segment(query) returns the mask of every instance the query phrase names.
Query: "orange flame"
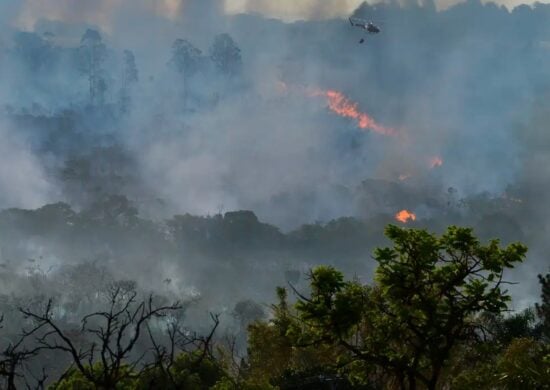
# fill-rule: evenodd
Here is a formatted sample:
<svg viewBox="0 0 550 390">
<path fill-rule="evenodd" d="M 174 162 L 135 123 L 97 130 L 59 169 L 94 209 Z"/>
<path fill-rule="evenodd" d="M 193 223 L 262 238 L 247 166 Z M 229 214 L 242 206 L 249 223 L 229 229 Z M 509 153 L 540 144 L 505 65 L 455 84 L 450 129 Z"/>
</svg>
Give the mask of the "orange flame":
<svg viewBox="0 0 550 390">
<path fill-rule="evenodd" d="M 398 176 L 398 180 L 400 181 L 404 181 L 410 178 L 411 176 L 411 174 L 401 174 Z"/>
<path fill-rule="evenodd" d="M 369 129 L 380 134 L 387 135 L 395 135 L 396 133 L 394 129 L 385 127 L 379 124 L 367 114 L 359 111 L 358 104 L 350 100 L 342 93 L 334 90 L 322 91 L 313 91 L 312 96 L 323 96 L 327 98 L 329 110 L 343 117 L 354 119 L 357 121 L 359 129 Z"/>
<path fill-rule="evenodd" d="M 443 165 L 443 161 L 442 158 L 438 156 L 435 156 L 430 159 L 430 167 L 433 168 L 439 167 Z"/>
<path fill-rule="evenodd" d="M 403 223 L 406 223 L 410 221 L 415 221 L 416 219 L 416 215 L 413 213 L 405 209 L 400 211 L 395 215 L 396 220 L 397 220 Z"/>
</svg>

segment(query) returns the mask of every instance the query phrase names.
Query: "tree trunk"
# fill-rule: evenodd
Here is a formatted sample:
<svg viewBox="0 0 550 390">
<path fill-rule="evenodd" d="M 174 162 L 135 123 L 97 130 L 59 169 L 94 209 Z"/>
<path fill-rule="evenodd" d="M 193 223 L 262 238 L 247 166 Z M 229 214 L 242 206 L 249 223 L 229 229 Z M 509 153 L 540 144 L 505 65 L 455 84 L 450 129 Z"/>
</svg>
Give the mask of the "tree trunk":
<svg viewBox="0 0 550 390">
<path fill-rule="evenodd" d="M 16 390 L 15 381 L 15 368 L 14 364 L 10 364 L 10 368 L 8 377 L 7 390 Z"/>
<path fill-rule="evenodd" d="M 187 97 L 188 95 L 187 91 L 188 87 L 188 81 L 187 72 L 188 71 L 184 70 L 183 77 L 184 88 L 183 89 L 183 110 L 185 111 L 187 108 Z"/>
<path fill-rule="evenodd" d="M 414 374 L 408 374 L 409 390 L 416 390 L 417 386 L 416 382 L 416 378 Z"/>
<path fill-rule="evenodd" d="M 437 366 L 433 368 L 433 370 L 432 375 L 427 385 L 428 390 L 435 390 L 438 382 L 441 370 L 441 366 Z"/>
</svg>

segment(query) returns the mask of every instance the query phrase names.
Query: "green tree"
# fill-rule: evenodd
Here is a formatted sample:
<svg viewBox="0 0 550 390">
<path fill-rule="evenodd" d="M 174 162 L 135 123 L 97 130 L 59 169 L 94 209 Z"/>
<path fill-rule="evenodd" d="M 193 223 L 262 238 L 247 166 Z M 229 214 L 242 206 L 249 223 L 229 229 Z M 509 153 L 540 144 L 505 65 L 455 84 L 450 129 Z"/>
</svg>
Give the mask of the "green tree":
<svg viewBox="0 0 550 390">
<path fill-rule="evenodd" d="M 131 371 L 131 369 L 125 365 L 121 367 L 121 368 L 117 376 L 113 378 L 113 384 L 103 387 L 92 381 L 78 369 L 74 368 L 70 369 L 60 380 L 50 386 L 51 390 L 95 390 L 99 389 L 112 390 L 132 390 L 137 388 L 137 373 Z M 103 373 L 105 369 L 101 363 L 97 363 L 92 366 L 86 366 L 86 371 L 94 377 L 100 377 Z"/>
<path fill-rule="evenodd" d="M 102 40 L 101 34 L 97 31 L 92 29 L 87 29 L 81 39 L 81 45 L 79 48 L 79 66 L 80 70 L 88 79 L 90 100 L 91 104 L 104 103 L 104 95 L 107 89 L 107 84 L 105 78 L 105 73 L 103 65 L 107 56 L 107 49 Z"/>
<path fill-rule="evenodd" d="M 373 370 L 380 369 L 392 375 L 400 389 L 416 389 L 420 383 L 423 388 L 436 389 L 453 350 L 461 344 L 475 337 L 477 325 L 476 318 L 480 313 L 500 313 L 506 310 L 510 297 L 503 288 L 503 271 L 524 259 L 527 249 L 524 245 L 517 243 L 501 248 L 497 239 L 483 246 L 470 229 L 451 227 L 440 237 L 421 229 L 406 229 L 391 225 L 386 228 L 386 234 L 394 243 L 393 247 L 380 248 L 375 251 L 374 259 L 378 262 L 374 286 L 365 286 L 356 281 L 345 281 L 342 273 L 331 267 L 321 266 L 311 272 L 311 291 L 309 297 L 300 295 L 296 307 L 298 315 L 296 330 L 303 342 L 337 345 L 344 347 L 356 362 L 361 362 Z"/>
<path fill-rule="evenodd" d="M 500 389 L 505 390 L 528 389 L 550 389 L 550 357 L 548 347 L 535 339 L 519 337 L 511 340 L 509 344 L 500 346 L 493 341 L 474 343 L 467 348 L 466 353 L 460 353 L 460 369 L 448 373 L 450 386 L 453 390 L 467 390 L 472 389 L 487 390 Z"/>
<path fill-rule="evenodd" d="M 513 340 L 498 360 L 498 383 L 502 384 L 503 388 L 512 390 L 515 389 L 550 389 L 550 368 L 549 351 L 547 347 L 533 339 L 523 338 L 518 338 Z"/>
<path fill-rule="evenodd" d="M 340 388 L 348 381 L 339 375 L 338 366 L 340 360 L 347 355 L 347 351 L 338 345 L 308 343 L 298 339 L 295 329 L 296 308 L 287 302 L 287 291 L 280 287 L 277 291 L 279 300 L 278 304 L 272 306 L 273 318 L 268 322 L 256 321 L 249 326 L 248 359 L 243 369 L 247 384 L 254 384 L 267 388 L 268 384 L 283 389 L 313 388 L 318 389 L 331 388 L 330 384 L 338 381 Z"/>
<path fill-rule="evenodd" d="M 168 367 L 156 364 L 152 370 L 146 371 L 141 375 L 134 389 L 175 389 L 202 390 L 210 389 L 227 376 L 220 362 L 211 356 L 206 356 L 200 351 L 192 352 L 181 352 L 174 360 L 172 364 Z"/>
</svg>

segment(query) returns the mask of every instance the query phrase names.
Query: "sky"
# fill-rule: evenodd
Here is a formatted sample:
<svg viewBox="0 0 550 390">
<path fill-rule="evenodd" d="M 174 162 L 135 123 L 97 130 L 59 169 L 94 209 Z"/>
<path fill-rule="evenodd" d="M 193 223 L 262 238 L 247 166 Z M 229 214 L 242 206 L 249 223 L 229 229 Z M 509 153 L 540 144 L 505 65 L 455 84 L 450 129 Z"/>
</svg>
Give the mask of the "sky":
<svg viewBox="0 0 550 390">
<path fill-rule="evenodd" d="M 9 18 L 12 23 L 19 28 L 32 29 L 36 21 L 41 18 L 57 20 L 66 20 L 70 18 L 75 22 L 85 22 L 101 26 L 104 30 L 108 31 L 116 10 L 131 4 L 134 9 L 144 8 L 155 14 L 171 19 L 176 19 L 189 0 L 113 0 L 91 0 L 87 1 L 75 0 L 2 0 L 0 7 L 4 18 Z M 302 19 L 324 19 L 336 17 L 344 17 L 349 14 L 361 4 L 363 0 L 280 0 L 276 1 L 268 0 L 203 0 L 206 2 L 217 4 L 229 14 L 253 12 L 290 22 Z M 506 0 L 496 0 L 495 3 L 512 8 L 521 4 L 532 4 L 536 1 Z M 436 5 L 440 10 L 460 2 L 460 0 L 435 0 Z M 409 0 L 396 0 L 406 4 Z M 543 0 L 538 3 L 548 3 L 548 0 Z"/>
<path fill-rule="evenodd" d="M 289 21 L 301 19 L 315 19 L 320 18 L 343 17 L 349 14 L 359 6 L 364 0 L 285 0 L 274 1 L 266 0 L 226 0 L 226 10 L 231 13 L 256 12 L 273 17 Z M 536 3 L 535 1 L 507 0 L 497 0 L 495 3 L 504 5 L 510 8 L 522 4 Z M 435 0 L 438 9 L 445 9 L 460 2 L 460 0 Z M 407 1 L 400 0 L 399 2 L 407 3 Z"/>
<path fill-rule="evenodd" d="M 364 0 L 282 0 L 275 1 L 267 0 L 225 0 L 226 6 L 226 10 L 233 13 L 244 12 L 259 12 L 266 15 L 287 20 L 335 17 L 341 17 L 349 14 L 361 4 Z M 521 4 L 532 4 L 537 1 L 508 0 L 496 0 L 495 3 L 501 5 L 511 8 Z M 461 0 L 434 0 L 439 9 L 444 9 L 461 2 Z M 540 3 L 549 3 L 546 1 L 538 1 Z M 397 1 L 406 3 L 406 0 Z M 376 1 L 370 3 L 376 3 Z"/>
</svg>

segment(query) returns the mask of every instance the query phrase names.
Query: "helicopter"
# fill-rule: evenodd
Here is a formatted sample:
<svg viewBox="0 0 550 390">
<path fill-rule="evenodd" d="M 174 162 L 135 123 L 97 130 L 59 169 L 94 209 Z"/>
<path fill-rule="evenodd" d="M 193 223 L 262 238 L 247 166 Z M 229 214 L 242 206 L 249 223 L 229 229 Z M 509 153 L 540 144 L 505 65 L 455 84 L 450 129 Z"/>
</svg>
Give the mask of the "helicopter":
<svg viewBox="0 0 550 390">
<path fill-rule="evenodd" d="M 358 27 L 366 31 L 367 33 L 372 34 L 377 34 L 381 32 L 381 31 L 380 27 L 379 27 L 372 22 L 357 18 L 353 18 L 351 17 L 349 18 L 350 24 L 354 27 Z M 364 43 L 365 39 L 361 38 L 362 39 L 358 42 L 360 43 Z"/>
</svg>

